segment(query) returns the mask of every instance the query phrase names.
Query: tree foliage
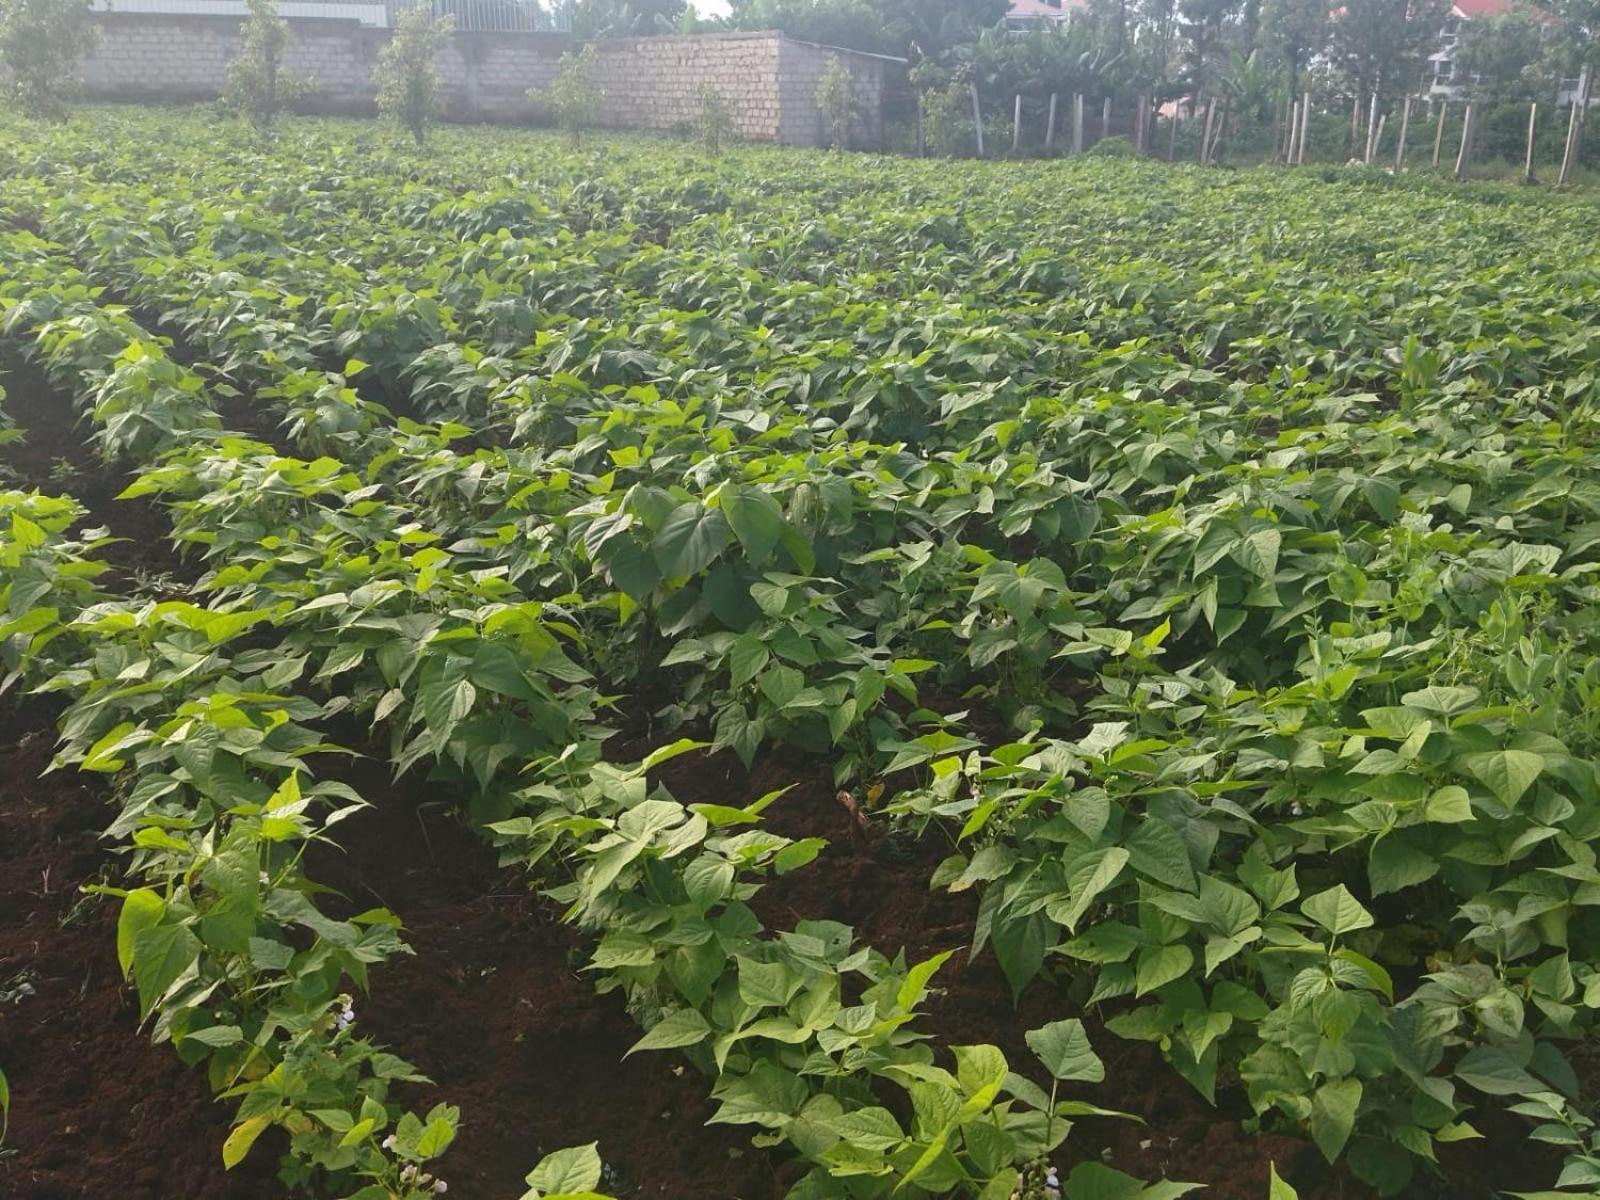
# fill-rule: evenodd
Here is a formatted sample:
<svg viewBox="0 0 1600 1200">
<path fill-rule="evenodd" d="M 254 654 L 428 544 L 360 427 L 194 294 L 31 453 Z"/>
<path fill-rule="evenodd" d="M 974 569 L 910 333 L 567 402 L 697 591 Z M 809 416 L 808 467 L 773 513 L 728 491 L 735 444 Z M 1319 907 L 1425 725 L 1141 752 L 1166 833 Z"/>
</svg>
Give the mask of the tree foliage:
<svg viewBox="0 0 1600 1200">
<path fill-rule="evenodd" d="M 77 66 L 79 59 L 94 43 L 99 34 L 86 0 L 0 0 L 0 93 L 30 116 L 53 118 L 61 116 L 78 83 Z"/>
<path fill-rule="evenodd" d="M 939 58 L 958 46 L 974 41 L 980 32 L 1003 21 L 1008 5 L 1005 0 L 731 0 L 731 25 L 743 29 L 777 29 L 801 40 L 892 55 Z"/>
<path fill-rule="evenodd" d="M 1363 99 L 1376 91 L 1386 101 L 1419 89 L 1427 56 L 1437 48 L 1439 35 L 1449 10 L 1448 0 L 1348 0 L 1330 21 L 1327 55 L 1331 77 L 1342 95 Z"/>
<path fill-rule="evenodd" d="M 679 29 L 690 9 L 684 0 L 577 0 L 572 9 L 572 31 L 580 37 L 617 37 L 654 35 L 674 32 Z"/>
</svg>

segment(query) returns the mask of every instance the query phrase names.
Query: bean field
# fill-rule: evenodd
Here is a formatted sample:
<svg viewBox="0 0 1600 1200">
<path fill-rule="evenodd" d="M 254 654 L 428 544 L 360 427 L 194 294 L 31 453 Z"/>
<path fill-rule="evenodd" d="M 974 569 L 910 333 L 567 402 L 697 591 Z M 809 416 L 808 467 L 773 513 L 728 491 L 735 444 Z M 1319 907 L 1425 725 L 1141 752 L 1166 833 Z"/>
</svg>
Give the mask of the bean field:
<svg viewBox="0 0 1600 1200">
<path fill-rule="evenodd" d="M 419 155 L 360 121 L 293 120 L 269 147 L 198 113 L 90 111 L 59 127 L 0 123 L 0 1108 L 0 1194 L 22 1198 L 623 1198 L 1085 1200 L 1586 1197 L 1600 1189 L 1600 863 L 1600 254 L 1593 197 L 1412 181 L 1362 169 L 1222 171 L 1092 156 L 1059 163 L 948 163 L 614 137 L 582 145 L 523 130 L 446 129 Z"/>
</svg>

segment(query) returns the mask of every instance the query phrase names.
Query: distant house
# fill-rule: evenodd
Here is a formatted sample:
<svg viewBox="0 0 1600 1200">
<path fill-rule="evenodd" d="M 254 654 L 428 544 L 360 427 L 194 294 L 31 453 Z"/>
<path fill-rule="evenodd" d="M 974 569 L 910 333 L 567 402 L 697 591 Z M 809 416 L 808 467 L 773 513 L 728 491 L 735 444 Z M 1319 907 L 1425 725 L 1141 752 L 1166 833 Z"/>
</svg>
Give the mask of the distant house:
<svg viewBox="0 0 1600 1200">
<path fill-rule="evenodd" d="M 1068 23 L 1074 10 L 1083 7 L 1087 0 L 1012 0 L 1005 20 L 1008 28 L 1015 31 L 1028 31 Z"/>
<path fill-rule="evenodd" d="M 1428 99 L 1449 100 L 1464 98 L 1470 86 L 1480 81 L 1478 77 L 1470 75 L 1460 68 L 1455 59 L 1463 26 L 1471 21 L 1496 17 L 1513 11 L 1516 0 L 1454 0 L 1450 13 L 1441 31 L 1439 49 L 1428 58 L 1428 71 L 1423 80 L 1423 93 Z M 1578 95 L 1582 82 L 1576 78 L 1562 80 L 1556 102 L 1562 105 L 1570 104 Z"/>
</svg>

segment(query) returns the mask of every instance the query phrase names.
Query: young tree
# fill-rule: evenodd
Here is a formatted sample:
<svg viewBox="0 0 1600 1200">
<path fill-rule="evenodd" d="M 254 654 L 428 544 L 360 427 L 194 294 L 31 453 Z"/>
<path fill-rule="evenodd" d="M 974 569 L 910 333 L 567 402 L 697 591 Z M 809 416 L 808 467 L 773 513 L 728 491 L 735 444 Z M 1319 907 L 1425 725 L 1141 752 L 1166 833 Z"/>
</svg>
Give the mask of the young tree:
<svg viewBox="0 0 1600 1200">
<path fill-rule="evenodd" d="M 563 53 L 558 61 L 558 71 L 550 89 L 548 99 L 559 126 L 566 131 L 573 148 L 580 145 L 583 131 L 594 123 L 606 94 L 595 79 L 596 51 L 594 43 L 587 43 L 580 51 Z M 538 93 L 530 93 L 530 98 L 536 98 Z"/>
<path fill-rule="evenodd" d="M 853 75 L 837 55 L 831 55 L 816 92 L 816 103 L 827 121 L 831 148 L 841 150 L 847 149 L 859 115 L 859 104 L 855 89 Z"/>
<path fill-rule="evenodd" d="M 701 83 L 697 95 L 696 133 L 702 145 L 713 155 L 720 154 L 723 144 L 735 135 L 734 109 L 731 102 L 712 82 L 706 81 Z"/>
<path fill-rule="evenodd" d="M 77 66 L 79 59 L 94 43 L 100 32 L 92 19 L 87 0 L 0 0 L 0 92 L 30 116 L 55 118 L 63 115 L 65 104 L 78 85 Z"/>
<path fill-rule="evenodd" d="M 288 24 L 278 13 L 275 0 L 246 0 L 250 15 L 242 29 L 239 53 L 228 67 L 227 99 L 261 135 L 268 134 L 279 103 L 279 79 L 283 52 L 288 40 Z"/>
<path fill-rule="evenodd" d="M 378 85 L 377 106 L 382 114 L 395 120 L 411 132 L 418 150 L 424 147 L 427 127 L 439 110 L 439 77 L 433 61 L 454 26 L 452 17 L 435 18 L 428 3 L 415 3 L 400 15 L 390 42 L 380 52 L 374 73 Z"/>
</svg>

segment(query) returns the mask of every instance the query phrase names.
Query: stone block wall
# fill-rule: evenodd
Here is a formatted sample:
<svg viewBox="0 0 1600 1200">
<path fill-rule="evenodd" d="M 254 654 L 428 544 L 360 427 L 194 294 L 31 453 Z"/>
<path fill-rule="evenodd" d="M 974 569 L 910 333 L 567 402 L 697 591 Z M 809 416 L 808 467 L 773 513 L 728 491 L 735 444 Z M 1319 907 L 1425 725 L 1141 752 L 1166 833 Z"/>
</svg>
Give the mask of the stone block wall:
<svg viewBox="0 0 1600 1200">
<path fill-rule="evenodd" d="M 737 132 L 745 138 L 799 145 L 827 144 L 826 122 L 815 103 L 816 88 L 831 56 L 837 53 L 852 70 L 863 115 L 852 141 L 861 148 L 876 148 L 882 141 L 882 96 L 894 61 L 792 41 L 774 33 L 736 33 L 598 40 L 596 78 L 606 94 L 598 123 L 615 128 L 668 129 L 692 124 L 698 112 L 700 88 L 708 82 L 727 99 Z M 98 15 L 104 35 L 82 63 L 84 87 L 91 99 L 119 101 L 197 101 L 217 98 L 226 87 L 227 67 L 237 50 L 242 19 L 233 16 L 111 12 Z M 544 107 L 527 92 L 547 89 L 557 74 L 559 56 L 574 46 L 575 38 L 559 33 L 457 32 L 437 60 L 448 119 L 522 121 L 539 118 Z M 285 53 L 285 70 L 314 84 L 313 95 L 297 107 L 336 113 L 372 112 L 375 90 L 371 72 L 390 31 L 339 19 L 289 18 L 290 40 Z"/>
</svg>

